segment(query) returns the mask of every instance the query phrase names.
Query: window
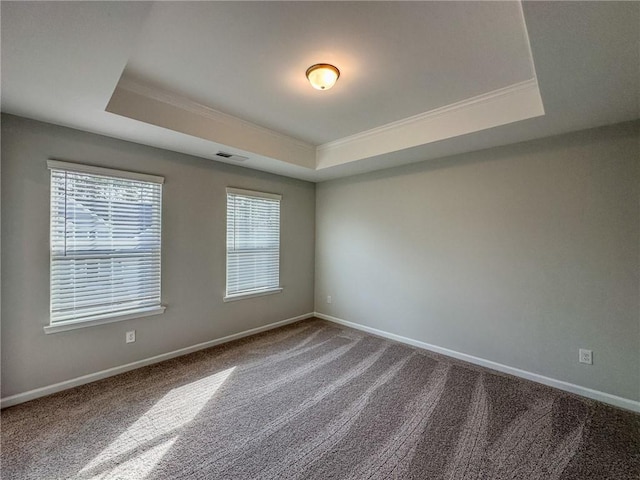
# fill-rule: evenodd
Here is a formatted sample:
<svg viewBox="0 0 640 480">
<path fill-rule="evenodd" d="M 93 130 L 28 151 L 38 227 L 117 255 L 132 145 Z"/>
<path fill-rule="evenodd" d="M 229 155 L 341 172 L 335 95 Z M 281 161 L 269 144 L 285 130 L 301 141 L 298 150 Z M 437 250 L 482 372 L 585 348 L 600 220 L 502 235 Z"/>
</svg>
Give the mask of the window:
<svg viewBox="0 0 640 480">
<path fill-rule="evenodd" d="M 280 292 L 279 275 L 280 219 L 280 195 L 227 188 L 227 276 L 226 301 L 251 296 Z"/>
<path fill-rule="evenodd" d="M 51 172 L 51 212 L 50 235 L 51 260 L 50 283 L 50 325 L 44 329 L 47 333 L 96 324 L 160 313 L 165 310 L 161 305 L 161 227 L 162 177 L 132 173 L 49 160 L 48 165 Z"/>
</svg>

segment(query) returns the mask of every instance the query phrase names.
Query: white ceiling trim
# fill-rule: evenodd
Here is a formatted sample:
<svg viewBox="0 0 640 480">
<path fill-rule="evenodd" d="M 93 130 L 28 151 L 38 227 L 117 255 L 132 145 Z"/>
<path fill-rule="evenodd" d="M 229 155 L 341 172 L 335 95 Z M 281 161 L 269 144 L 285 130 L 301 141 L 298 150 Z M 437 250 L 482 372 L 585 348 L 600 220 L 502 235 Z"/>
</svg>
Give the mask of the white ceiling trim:
<svg viewBox="0 0 640 480">
<path fill-rule="evenodd" d="M 315 170 L 315 146 L 306 143 L 199 104 L 183 97 L 151 87 L 126 83 L 126 88 L 117 86 L 105 111 L 196 137 L 212 142 L 211 151 L 222 148 L 229 153 L 252 157 L 265 157 L 293 165 Z"/>
<path fill-rule="evenodd" d="M 264 127 L 235 116 L 225 113 L 194 101 L 187 97 L 154 87 L 144 83 L 124 77 L 118 82 L 118 87 L 129 91 L 182 109 L 218 122 L 225 122 L 231 124 L 240 124 L 244 128 L 250 129 L 258 133 L 272 136 L 283 141 L 294 143 L 304 148 L 314 149 L 315 145 L 310 144 L 301 140 Z"/>
<path fill-rule="evenodd" d="M 318 170 L 446 139 L 545 114 L 536 78 L 531 79 L 464 100 L 315 147 L 305 142 L 208 107 L 185 97 L 130 79 L 122 78 L 119 83 L 107 107 L 107 111 L 211 141 L 216 143 L 212 150 L 220 146 L 240 150 L 232 153 L 259 155 L 314 170 Z"/>
<path fill-rule="evenodd" d="M 377 127 L 327 143 L 318 146 L 318 150 L 329 150 L 362 139 L 366 139 L 383 133 L 415 124 L 427 120 L 431 120 L 437 117 L 446 115 L 459 109 L 467 108 L 475 104 L 492 101 L 497 97 L 533 87 L 537 88 L 537 80 L 534 78 L 525 81 L 457 102 L 409 117 Z"/>
<path fill-rule="evenodd" d="M 385 125 L 341 139 L 321 145 L 316 150 L 316 169 L 322 169 L 425 144 L 498 126 L 543 115 L 545 114 L 536 77 L 518 83 Z"/>
<path fill-rule="evenodd" d="M 509 21 L 522 22 L 522 31 L 510 28 L 500 44 L 527 39 L 528 50 L 507 48 L 499 63 L 462 63 L 471 68 L 450 71 L 447 78 L 478 87 L 474 79 L 480 68 L 513 74 L 516 67 L 524 74 L 508 80 L 451 97 L 457 100 L 528 78 L 539 78 L 539 91 L 530 83 L 508 87 L 516 92 L 471 105 L 466 109 L 473 117 L 465 118 L 450 106 L 421 114 L 424 124 L 407 119 L 393 124 L 387 122 L 416 114 L 415 103 L 382 121 L 361 123 L 362 117 L 346 115 L 334 105 L 347 106 L 346 112 L 380 112 L 388 103 L 409 98 L 399 83 L 390 83 L 392 95 L 371 97 L 358 90 L 361 97 L 352 99 L 345 96 L 361 82 L 358 60 L 368 51 L 375 60 L 377 51 L 355 31 L 334 40 L 345 48 L 345 56 L 331 60 L 344 69 L 344 78 L 330 93 L 335 103 L 318 103 L 300 72 L 318 52 L 295 43 L 282 56 L 299 65 L 283 77 L 281 69 L 263 85 L 277 86 L 295 115 L 272 120 L 257 113 L 248 122 L 206 107 L 174 106 L 171 98 L 152 99 L 148 90 L 137 94 L 115 86 L 129 62 L 151 15 L 169 4 L 137 2 L 2 2 L 2 112 L 30 118 L 230 164 L 236 162 L 216 156 L 218 150 L 249 157 L 241 166 L 314 182 L 543 137 L 637 119 L 639 87 L 637 48 L 640 8 L 638 2 L 517 2 L 521 15 L 511 15 Z M 217 42 L 230 65 L 245 54 L 255 53 L 255 44 L 269 38 L 282 46 L 290 43 L 285 29 L 269 37 L 270 27 L 261 20 L 240 45 Z M 225 111 L 205 90 L 190 90 L 187 85 L 173 91 Z M 147 75 L 140 69 L 140 76 L 124 74 L 132 80 L 151 79 L 171 91 L 174 77 Z M 517 111 L 519 115 L 489 112 L 493 122 L 486 122 L 487 105 Z M 444 49 L 428 44 L 440 57 L 451 60 L 444 31 Z M 405 38 L 401 24 L 398 32 L 384 30 L 382 38 Z M 272 54 L 266 51 L 249 63 L 260 65 Z M 426 80 L 421 92 L 437 99 L 439 91 L 428 89 Z M 169 41 L 160 55 L 178 55 Z M 482 29 L 476 29 L 476 47 L 482 48 Z M 523 69 L 522 58 L 529 57 L 533 71 Z M 314 138 L 313 132 L 329 124 L 333 127 Z M 452 35 L 472 35 L 451 26 Z M 308 130 L 297 128 L 297 121 L 306 124 Z M 237 111 L 252 111 L 249 103 Z M 304 138 L 327 139 L 315 143 Z M 332 16 L 322 9 L 326 22 Z M 415 62 L 426 60 L 411 54 Z M 236 111 L 232 101 L 227 112 Z M 323 113 L 317 118 L 308 112 Z M 522 105 L 514 105 L 519 95 Z M 281 132 L 272 125 L 283 125 Z"/>
</svg>

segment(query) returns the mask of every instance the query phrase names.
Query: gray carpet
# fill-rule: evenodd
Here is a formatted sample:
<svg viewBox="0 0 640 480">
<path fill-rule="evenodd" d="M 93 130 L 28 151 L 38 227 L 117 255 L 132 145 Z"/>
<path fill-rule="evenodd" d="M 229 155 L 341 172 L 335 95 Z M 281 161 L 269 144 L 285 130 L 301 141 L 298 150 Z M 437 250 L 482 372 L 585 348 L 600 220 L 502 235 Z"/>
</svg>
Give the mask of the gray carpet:
<svg viewBox="0 0 640 480">
<path fill-rule="evenodd" d="M 318 320 L 312 319 L 9 408 L 2 411 L 2 479 L 341 479 L 581 479 L 640 479 L 640 416 L 542 386 Z"/>
</svg>

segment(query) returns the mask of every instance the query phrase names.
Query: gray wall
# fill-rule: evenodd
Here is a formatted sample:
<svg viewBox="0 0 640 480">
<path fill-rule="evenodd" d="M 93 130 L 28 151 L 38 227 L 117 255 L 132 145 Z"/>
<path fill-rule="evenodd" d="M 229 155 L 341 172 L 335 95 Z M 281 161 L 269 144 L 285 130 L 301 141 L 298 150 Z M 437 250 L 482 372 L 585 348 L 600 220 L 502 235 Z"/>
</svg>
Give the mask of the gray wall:
<svg viewBox="0 0 640 480">
<path fill-rule="evenodd" d="M 320 184 L 316 195 L 316 311 L 378 329 L 627 398 L 640 400 L 640 263 L 640 178 L 639 123 L 614 126 L 453 157 Z M 577 363 L 579 346 L 594 350 L 594 364 L 589 366 Z M 332 295 L 333 304 L 326 304 L 326 296 Z"/>
<path fill-rule="evenodd" d="M 11 116 L 2 115 L 1 241 L 2 245 L 2 398 L 313 311 L 315 234 L 316 311 L 447 348 L 636 400 L 640 399 L 640 123 L 626 124 L 448 158 L 320 184 L 306 183 Z M 166 176 L 163 213 L 163 301 L 168 307 L 166 314 L 45 336 L 42 327 L 48 323 L 49 258 L 49 174 L 45 164 L 48 157 Z M 282 193 L 282 294 L 223 304 L 225 283 L 225 186 Z M 594 349 L 594 366 L 577 364 L 578 347 Z M 124 331 L 136 328 L 138 336 L 135 344 L 124 344 Z"/>
<path fill-rule="evenodd" d="M 313 311 L 314 266 L 315 184 L 263 173 L 11 116 L 2 115 L 2 229 L 2 397 L 8 396 L 239 332 Z M 163 223 L 162 297 L 168 311 L 161 315 L 47 335 L 42 329 L 48 322 L 49 300 L 49 173 L 45 162 L 49 158 L 141 172 L 164 176 Z M 281 270 L 282 294 L 222 303 L 225 287 L 225 190 L 227 186 L 282 193 Z M 125 330 L 137 330 L 137 342 L 125 345 Z"/>
</svg>

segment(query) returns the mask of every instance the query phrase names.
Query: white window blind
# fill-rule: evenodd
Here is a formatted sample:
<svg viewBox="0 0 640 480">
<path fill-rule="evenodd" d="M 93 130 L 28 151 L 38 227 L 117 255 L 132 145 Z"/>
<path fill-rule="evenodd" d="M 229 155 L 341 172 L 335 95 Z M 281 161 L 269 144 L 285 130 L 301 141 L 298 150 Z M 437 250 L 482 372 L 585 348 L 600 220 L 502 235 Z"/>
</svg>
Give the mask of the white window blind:
<svg viewBox="0 0 640 480">
<path fill-rule="evenodd" d="M 250 295 L 279 290 L 280 217 L 280 195 L 227 188 L 227 297 Z"/>
<path fill-rule="evenodd" d="M 51 175 L 51 220 L 50 229 L 51 263 L 50 326 L 93 321 L 118 316 L 145 312 L 161 308 L 161 225 L 162 177 L 131 173 L 49 160 Z"/>
</svg>

